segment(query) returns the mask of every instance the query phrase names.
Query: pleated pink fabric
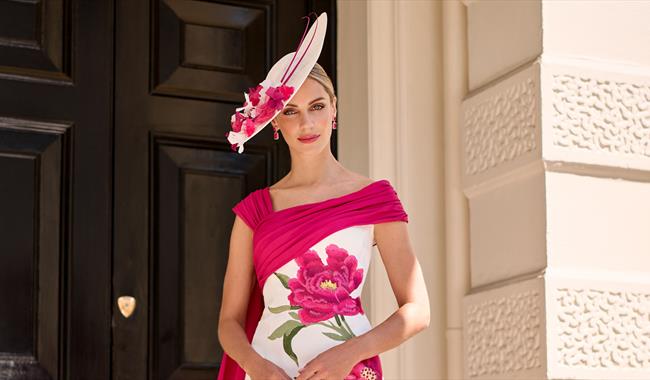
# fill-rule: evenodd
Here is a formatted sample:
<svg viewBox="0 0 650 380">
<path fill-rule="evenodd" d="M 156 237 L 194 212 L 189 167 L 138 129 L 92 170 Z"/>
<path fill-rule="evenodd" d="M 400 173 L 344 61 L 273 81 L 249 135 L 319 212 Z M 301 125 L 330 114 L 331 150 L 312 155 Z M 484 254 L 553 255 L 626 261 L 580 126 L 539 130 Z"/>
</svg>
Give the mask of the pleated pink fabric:
<svg viewBox="0 0 650 380">
<path fill-rule="evenodd" d="M 268 187 L 254 191 L 233 207 L 233 211 L 253 230 L 253 260 L 257 281 L 250 295 L 245 330 L 250 343 L 264 309 L 262 291 L 267 278 L 276 270 L 305 252 L 324 238 L 339 230 L 356 225 L 376 224 L 393 221 L 401 221 L 408 222 L 408 217 L 396 192 L 388 180 L 384 179 L 374 182 L 352 193 L 322 201 L 299 205 L 276 211 L 274 211 Z M 224 352 L 222 359 L 218 380 L 243 380 L 246 374 L 238 364 Z"/>
</svg>

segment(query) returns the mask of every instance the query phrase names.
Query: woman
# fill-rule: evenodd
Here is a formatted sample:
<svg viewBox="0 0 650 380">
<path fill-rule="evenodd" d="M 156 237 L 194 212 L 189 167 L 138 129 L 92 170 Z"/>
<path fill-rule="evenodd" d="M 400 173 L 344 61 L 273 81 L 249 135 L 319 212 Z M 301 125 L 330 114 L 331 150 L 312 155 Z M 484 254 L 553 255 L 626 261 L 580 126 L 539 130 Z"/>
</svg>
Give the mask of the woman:
<svg viewBox="0 0 650 380">
<path fill-rule="evenodd" d="M 330 137 L 336 125 L 336 99 L 331 80 L 317 62 L 325 32 L 326 15 L 322 14 L 303 39 L 296 52 L 288 54 L 272 68 L 264 83 L 246 94 L 244 115 L 233 115 L 233 135 L 228 138 L 242 151 L 243 142 L 248 140 L 270 121 L 277 134 L 281 132 L 290 149 L 292 170 L 272 187 L 255 190 L 232 208 L 236 215 L 231 235 L 229 259 L 226 271 L 218 333 L 224 352 L 219 379 L 295 379 L 299 380 L 342 379 L 383 379 L 378 353 L 394 348 L 429 325 L 429 302 L 421 270 L 410 243 L 407 228 L 408 217 L 388 180 L 374 181 L 344 168 L 331 154 Z M 397 311 L 376 327 L 371 326 L 360 302 L 360 294 L 367 275 L 374 241 L 378 247 L 399 307 Z M 263 104 L 272 102 L 281 99 L 272 113 Z M 250 130 L 244 130 L 248 121 Z"/>
</svg>

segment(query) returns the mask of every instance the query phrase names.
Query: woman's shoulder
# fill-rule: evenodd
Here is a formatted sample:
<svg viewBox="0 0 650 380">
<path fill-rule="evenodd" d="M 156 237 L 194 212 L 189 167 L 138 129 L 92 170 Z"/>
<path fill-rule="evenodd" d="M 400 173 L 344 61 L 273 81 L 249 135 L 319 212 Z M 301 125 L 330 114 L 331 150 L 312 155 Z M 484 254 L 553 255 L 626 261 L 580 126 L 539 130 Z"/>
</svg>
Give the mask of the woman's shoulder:
<svg viewBox="0 0 650 380">
<path fill-rule="evenodd" d="M 246 224 L 253 230 L 256 230 L 257 225 L 268 211 L 270 209 L 263 192 L 266 188 L 260 188 L 251 192 L 233 206 L 232 211 L 247 223 Z"/>
<path fill-rule="evenodd" d="M 359 175 L 358 179 L 357 177 L 357 182 L 359 186 L 367 186 L 376 182 L 378 181 L 376 180 L 365 176 Z"/>
<path fill-rule="evenodd" d="M 249 193 L 241 199 L 238 203 L 239 204 L 245 204 L 258 203 L 262 198 L 264 194 L 263 193 L 266 189 L 266 187 L 262 187 L 254 190 Z"/>
</svg>

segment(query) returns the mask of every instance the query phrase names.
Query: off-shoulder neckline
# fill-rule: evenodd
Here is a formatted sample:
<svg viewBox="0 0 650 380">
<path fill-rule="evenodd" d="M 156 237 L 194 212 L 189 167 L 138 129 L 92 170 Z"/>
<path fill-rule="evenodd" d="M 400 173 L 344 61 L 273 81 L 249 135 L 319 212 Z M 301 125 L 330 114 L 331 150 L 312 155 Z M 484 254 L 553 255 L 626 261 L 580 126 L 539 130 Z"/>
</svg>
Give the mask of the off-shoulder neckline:
<svg viewBox="0 0 650 380">
<path fill-rule="evenodd" d="M 386 179 L 381 179 L 372 182 L 355 191 L 339 196 L 329 198 L 324 200 L 313 202 L 305 203 L 288 207 L 280 210 L 274 210 L 273 205 L 272 199 L 270 193 L 270 185 L 262 189 L 264 194 L 268 209 L 269 213 L 274 214 L 282 213 L 286 211 L 291 210 L 328 203 L 337 200 L 341 200 L 358 194 L 372 187 L 373 186 L 383 182 L 390 182 Z"/>
</svg>

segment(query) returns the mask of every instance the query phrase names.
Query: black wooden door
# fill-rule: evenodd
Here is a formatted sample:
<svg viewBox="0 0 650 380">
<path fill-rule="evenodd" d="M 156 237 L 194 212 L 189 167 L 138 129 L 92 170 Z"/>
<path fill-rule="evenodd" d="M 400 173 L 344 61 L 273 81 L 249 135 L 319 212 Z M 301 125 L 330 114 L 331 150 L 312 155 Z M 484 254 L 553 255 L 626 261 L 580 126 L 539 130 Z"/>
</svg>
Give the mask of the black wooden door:
<svg viewBox="0 0 650 380">
<path fill-rule="evenodd" d="M 113 2 L 109 0 L 95 1 L 0 1 L 0 379 L 109 379 L 111 351 L 111 270 L 112 158 Z"/>
<path fill-rule="evenodd" d="M 217 375 L 222 352 L 216 335 L 222 283 L 227 261 L 229 233 L 234 217 L 231 207 L 250 191 L 267 185 L 289 170 L 289 156 L 284 142 L 272 140 L 272 129 L 268 128 L 248 143 L 244 154 L 233 152 L 224 136 L 230 127 L 229 119 L 234 109 L 243 103 L 243 91 L 261 81 L 273 62 L 296 48 L 306 21 L 300 18 L 310 11 L 327 11 L 330 19 L 328 36 L 320 62 L 331 73 L 335 65 L 335 1 L 206 1 L 117 1 L 116 9 L 114 197 L 113 322 L 113 378 L 119 379 L 213 379 Z M 134 297 L 136 306 L 130 317 L 123 316 L 116 305 L 119 297 Z"/>
<path fill-rule="evenodd" d="M 335 1 L 192 1 L 186 0 L 82 1 L 76 0 L 0 1 L 0 379 L 122 379 L 215 378 L 221 354 L 216 332 L 230 228 L 234 217 L 230 208 L 250 191 L 273 182 L 289 169 L 289 156 L 284 142 L 272 140 L 271 127 L 249 142 L 243 155 L 232 152 L 224 137 L 232 111 L 243 102 L 242 90 L 259 82 L 274 61 L 294 49 L 305 23 L 299 18 L 311 11 L 329 13 L 328 36 L 319 62 L 335 77 Z M 128 317 L 121 313 L 117 300 L 124 296 L 134 297 L 136 306 Z"/>
</svg>

